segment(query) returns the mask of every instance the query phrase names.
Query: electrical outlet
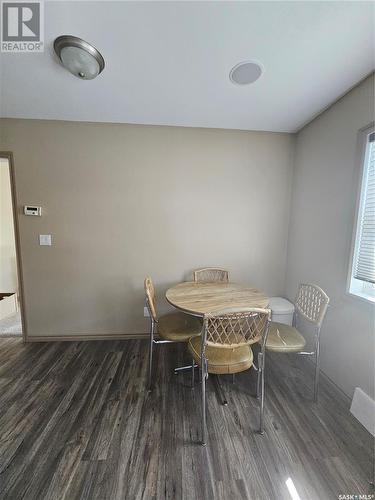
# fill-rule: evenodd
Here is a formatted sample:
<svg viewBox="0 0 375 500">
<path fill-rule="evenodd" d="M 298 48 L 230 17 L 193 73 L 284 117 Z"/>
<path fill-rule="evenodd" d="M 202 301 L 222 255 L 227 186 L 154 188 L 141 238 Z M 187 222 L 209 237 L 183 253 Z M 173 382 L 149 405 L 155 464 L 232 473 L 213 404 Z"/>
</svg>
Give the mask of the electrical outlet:
<svg viewBox="0 0 375 500">
<path fill-rule="evenodd" d="M 144 306 L 144 317 L 148 317 L 150 316 L 149 311 L 147 307 L 148 306 Z"/>
</svg>

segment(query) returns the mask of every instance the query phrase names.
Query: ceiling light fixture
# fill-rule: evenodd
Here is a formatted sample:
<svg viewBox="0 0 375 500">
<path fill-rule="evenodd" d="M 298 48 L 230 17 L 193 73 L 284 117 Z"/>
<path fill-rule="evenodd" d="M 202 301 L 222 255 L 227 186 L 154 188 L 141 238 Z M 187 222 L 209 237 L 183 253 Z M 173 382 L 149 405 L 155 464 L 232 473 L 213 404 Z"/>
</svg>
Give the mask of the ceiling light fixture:
<svg viewBox="0 0 375 500">
<path fill-rule="evenodd" d="M 229 74 L 230 79 L 234 84 L 239 85 L 247 85 L 253 83 L 260 78 L 263 72 L 263 68 L 259 63 L 251 61 L 244 61 L 246 62 L 241 62 L 233 67 Z"/>
<path fill-rule="evenodd" d="M 54 49 L 62 64 L 69 72 L 81 79 L 90 80 L 97 76 L 103 71 L 105 64 L 104 59 L 97 49 L 87 42 L 77 37 L 70 35 L 63 35 L 55 39 L 54 44 Z"/>
</svg>

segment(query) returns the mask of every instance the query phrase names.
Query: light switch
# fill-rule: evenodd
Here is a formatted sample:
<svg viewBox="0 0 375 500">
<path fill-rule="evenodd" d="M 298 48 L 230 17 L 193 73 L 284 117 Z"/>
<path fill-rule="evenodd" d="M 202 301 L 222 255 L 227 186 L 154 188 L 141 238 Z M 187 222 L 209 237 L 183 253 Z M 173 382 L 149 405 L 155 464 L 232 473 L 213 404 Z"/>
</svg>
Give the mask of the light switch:
<svg viewBox="0 0 375 500">
<path fill-rule="evenodd" d="M 51 246 L 52 244 L 52 235 L 48 234 L 46 235 L 39 235 L 39 244 L 42 246 Z"/>
</svg>

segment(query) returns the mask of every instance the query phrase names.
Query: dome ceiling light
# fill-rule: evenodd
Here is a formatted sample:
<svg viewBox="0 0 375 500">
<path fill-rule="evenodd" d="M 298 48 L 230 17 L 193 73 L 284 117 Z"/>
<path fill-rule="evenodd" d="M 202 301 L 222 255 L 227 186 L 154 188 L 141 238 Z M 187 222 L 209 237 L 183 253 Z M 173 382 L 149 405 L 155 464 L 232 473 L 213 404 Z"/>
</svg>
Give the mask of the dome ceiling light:
<svg viewBox="0 0 375 500">
<path fill-rule="evenodd" d="M 70 35 L 62 35 L 55 39 L 54 44 L 54 49 L 62 64 L 67 70 L 77 77 L 84 80 L 89 80 L 93 79 L 101 73 L 105 66 L 104 58 L 96 48 L 87 42 L 77 37 Z"/>
</svg>

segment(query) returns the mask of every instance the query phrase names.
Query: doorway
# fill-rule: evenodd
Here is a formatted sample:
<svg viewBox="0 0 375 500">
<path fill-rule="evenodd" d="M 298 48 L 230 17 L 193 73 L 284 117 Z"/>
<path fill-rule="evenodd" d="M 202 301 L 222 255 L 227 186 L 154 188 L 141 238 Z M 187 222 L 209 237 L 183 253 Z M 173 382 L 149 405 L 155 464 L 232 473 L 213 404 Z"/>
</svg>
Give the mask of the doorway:
<svg viewBox="0 0 375 500">
<path fill-rule="evenodd" d="M 18 243 L 18 227 L 15 209 L 16 205 L 12 157 L 10 153 L 0 153 L 0 338 L 13 337 L 25 338 L 25 334 L 23 324 L 22 289 L 20 277 L 20 273 Z"/>
</svg>

